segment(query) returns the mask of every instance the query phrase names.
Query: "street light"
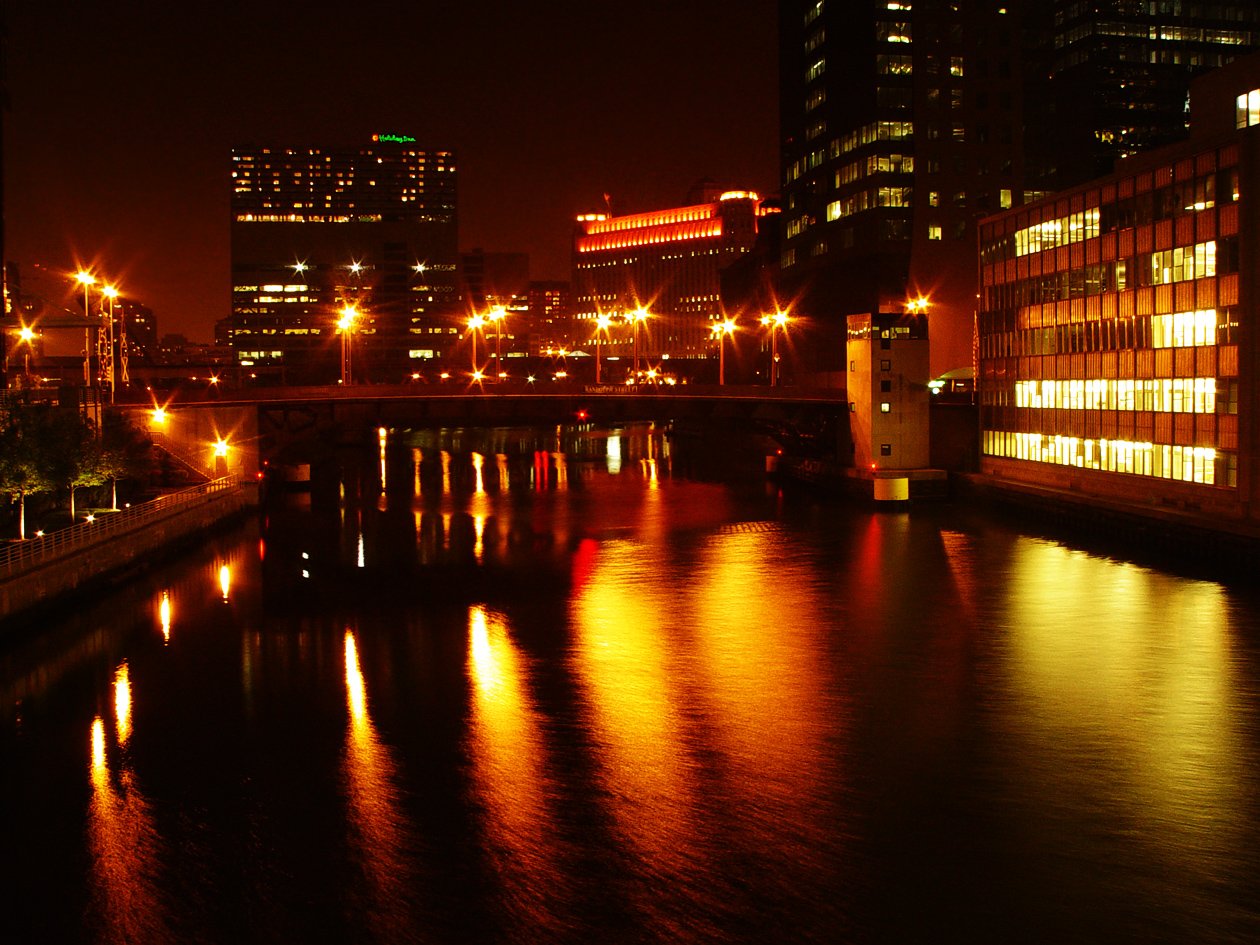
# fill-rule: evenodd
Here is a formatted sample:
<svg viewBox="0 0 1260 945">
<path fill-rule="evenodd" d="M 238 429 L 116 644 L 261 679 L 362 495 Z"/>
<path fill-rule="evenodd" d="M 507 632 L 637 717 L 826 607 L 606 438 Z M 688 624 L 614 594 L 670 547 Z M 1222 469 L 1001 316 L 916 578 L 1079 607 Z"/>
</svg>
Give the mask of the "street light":
<svg viewBox="0 0 1260 945">
<path fill-rule="evenodd" d="M 25 345 L 24 358 L 24 373 L 27 386 L 30 387 L 30 370 L 29 366 L 31 350 L 35 332 L 28 326 L 22 325 L 17 333 L 19 342 Z"/>
<path fill-rule="evenodd" d="M 350 342 L 350 336 L 359 313 L 354 305 L 348 304 L 341 309 L 341 316 L 337 323 L 338 328 L 341 334 L 342 348 L 341 383 L 344 387 L 352 382 L 352 346 Z"/>
<path fill-rule="evenodd" d="M 600 314 L 596 320 L 595 346 L 596 352 L 596 375 L 595 380 L 597 384 L 601 383 L 601 334 L 606 337 L 607 331 L 611 324 L 611 319 L 609 316 Z"/>
<path fill-rule="evenodd" d="M 721 322 L 713 324 L 710 329 L 712 335 L 717 341 L 719 349 L 719 386 L 725 385 L 725 337 L 733 335 L 736 326 L 734 321 L 730 319 L 725 319 Z"/>
<path fill-rule="evenodd" d="M 489 322 L 493 323 L 495 327 L 496 349 L 495 374 L 502 375 L 501 350 L 501 339 L 503 327 L 503 323 L 506 317 L 506 309 L 502 306 L 495 306 L 490 311 L 486 317 Z"/>
<path fill-rule="evenodd" d="M 116 382 L 114 336 L 114 330 L 115 300 L 119 294 L 118 289 L 111 285 L 103 286 L 102 293 L 109 301 L 107 338 L 108 342 L 108 370 L 107 375 L 110 388 L 110 401 L 111 405 L 115 403 Z"/>
<path fill-rule="evenodd" d="M 768 328 L 771 338 L 772 357 L 770 375 L 770 387 L 777 387 L 779 379 L 778 370 L 779 355 L 778 350 L 778 330 L 786 331 L 786 326 L 790 320 L 788 314 L 782 311 L 777 311 L 772 315 L 763 315 L 760 320 L 761 325 Z"/>
<path fill-rule="evenodd" d="M 97 282 L 93 275 L 85 270 L 80 270 L 75 274 L 75 278 L 82 285 L 84 296 L 84 310 L 85 320 L 90 319 L 89 288 Z M 85 323 L 84 371 L 85 387 L 91 387 L 91 365 L 90 361 L 91 343 L 91 333 L 90 326 Z"/>
<path fill-rule="evenodd" d="M 640 306 L 625 315 L 632 325 L 633 349 L 633 370 L 635 383 L 638 383 L 639 365 L 639 325 L 649 318 L 647 310 Z"/>
<path fill-rule="evenodd" d="M 479 368 L 477 360 L 477 333 L 482 329 L 486 322 L 485 317 L 479 314 L 475 314 L 468 319 L 468 327 L 471 333 L 472 347 L 472 368 L 475 380 L 479 380 L 483 375 Z"/>
</svg>

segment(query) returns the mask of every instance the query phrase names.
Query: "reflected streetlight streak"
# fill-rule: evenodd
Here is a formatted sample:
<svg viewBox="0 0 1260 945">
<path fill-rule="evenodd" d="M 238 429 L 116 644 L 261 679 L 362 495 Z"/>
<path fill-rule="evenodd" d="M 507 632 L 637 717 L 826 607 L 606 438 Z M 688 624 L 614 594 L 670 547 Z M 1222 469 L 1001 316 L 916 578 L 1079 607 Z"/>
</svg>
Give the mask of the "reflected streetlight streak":
<svg viewBox="0 0 1260 945">
<path fill-rule="evenodd" d="M 159 620 L 165 643 L 169 643 L 171 630 L 172 614 L 172 607 L 168 590 L 162 591 L 159 606 Z"/>
<path fill-rule="evenodd" d="M 386 491 L 387 480 L 386 457 L 386 452 L 388 433 L 385 427 L 379 427 L 378 432 L 379 456 L 380 488 L 381 492 Z"/>
<path fill-rule="evenodd" d="M 442 474 L 442 496 L 449 496 L 451 493 L 452 486 L 451 479 L 451 454 L 444 449 L 440 454 Z"/>
<path fill-rule="evenodd" d="M 389 748 L 381 743 L 370 716 L 366 688 L 353 631 L 347 628 L 344 634 L 344 664 L 348 722 L 342 771 L 347 803 L 347 822 L 351 855 L 361 871 L 364 893 L 371 906 L 363 911 L 375 939 L 389 941 L 406 941 L 417 926 L 412 902 L 419 887 L 408 854 L 414 831 L 401 803 L 397 765 Z"/>
<path fill-rule="evenodd" d="M 116 669 L 113 684 L 116 733 L 117 741 L 120 746 L 126 746 L 131 730 L 131 688 L 128 665 L 125 661 Z"/>
<path fill-rule="evenodd" d="M 229 565 L 225 563 L 219 567 L 218 573 L 219 585 L 223 602 L 228 602 L 230 593 L 231 583 L 231 569 Z"/>
<path fill-rule="evenodd" d="M 510 489 L 510 475 L 507 456 L 499 452 L 496 456 L 496 463 L 498 474 L 498 483 L 500 492 L 508 492 Z"/>
<path fill-rule="evenodd" d="M 606 458 L 607 471 L 611 474 L 616 475 L 620 473 L 622 466 L 622 439 L 620 435 L 612 434 L 607 437 Z"/>
<path fill-rule="evenodd" d="M 99 928 L 98 939 L 108 942 L 164 942 L 174 940 L 159 893 L 161 856 L 149 802 L 138 788 L 133 773 L 124 760 L 119 763 L 116 786 L 109 769 L 104 720 L 98 715 L 91 724 L 89 777 L 92 789 L 86 824 L 90 862 L 90 912 Z M 119 745 L 125 740 L 119 732 Z"/>
<path fill-rule="evenodd" d="M 511 911 L 513 923 L 534 940 L 553 940 L 565 926 L 564 916 L 570 913 L 558 895 L 558 831 L 547 798 L 552 794 L 546 777 L 547 759 L 546 744 L 539 713 L 530 697 L 530 681 L 526 660 L 513 643 L 505 617 L 476 604 L 469 609 L 468 671 L 471 685 L 471 711 L 467 739 L 474 789 L 484 815 L 484 829 L 492 864 L 507 892 L 503 898 Z"/>
</svg>

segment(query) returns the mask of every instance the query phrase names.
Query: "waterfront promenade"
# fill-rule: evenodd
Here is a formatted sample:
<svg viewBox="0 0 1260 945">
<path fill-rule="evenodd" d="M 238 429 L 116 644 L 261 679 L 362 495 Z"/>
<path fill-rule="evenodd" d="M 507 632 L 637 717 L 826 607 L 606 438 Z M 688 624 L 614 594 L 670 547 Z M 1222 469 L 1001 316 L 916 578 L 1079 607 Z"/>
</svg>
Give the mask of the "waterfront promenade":
<svg viewBox="0 0 1260 945">
<path fill-rule="evenodd" d="M 0 632 L 9 618 L 81 587 L 127 569 L 142 557 L 194 534 L 240 512 L 255 501 L 254 490 L 243 485 L 235 478 L 226 477 L 193 486 L 122 510 L 105 512 L 92 520 L 25 541 L 11 543 L 0 550 Z"/>
</svg>

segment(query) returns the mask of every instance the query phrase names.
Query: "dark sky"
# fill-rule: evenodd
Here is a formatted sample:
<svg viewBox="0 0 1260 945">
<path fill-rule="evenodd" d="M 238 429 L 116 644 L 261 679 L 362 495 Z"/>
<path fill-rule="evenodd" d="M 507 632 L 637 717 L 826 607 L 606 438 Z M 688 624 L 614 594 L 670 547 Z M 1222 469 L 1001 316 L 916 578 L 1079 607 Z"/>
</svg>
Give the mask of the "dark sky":
<svg viewBox="0 0 1260 945">
<path fill-rule="evenodd" d="M 777 49 L 774 0 L 588 0 L 584 2 L 364 2 L 332 3 L 2 0 L 8 7 L 8 96 L 4 135 L 7 256 L 27 271 L 34 263 L 60 271 L 86 261 L 155 310 L 160 332 L 177 331 L 205 341 L 228 306 L 228 154 L 234 144 L 357 144 L 377 131 L 415 135 L 421 146 L 456 151 L 459 166 L 461 248 L 529 252 L 533 278 L 568 279 L 572 217 L 600 207 L 606 191 L 618 213 L 678 204 L 695 181 L 708 176 L 722 186 L 777 190 Z"/>
</svg>

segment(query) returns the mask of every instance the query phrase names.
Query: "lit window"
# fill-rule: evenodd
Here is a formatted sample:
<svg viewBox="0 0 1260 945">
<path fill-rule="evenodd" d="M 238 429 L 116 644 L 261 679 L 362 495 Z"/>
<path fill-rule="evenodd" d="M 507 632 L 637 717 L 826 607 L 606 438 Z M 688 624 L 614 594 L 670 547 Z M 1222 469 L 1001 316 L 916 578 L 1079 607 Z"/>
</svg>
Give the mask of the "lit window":
<svg viewBox="0 0 1260 945">
<path fill-rule="evenodd" d="M 928 227 L 928 239 L 937 241 L 942 240 L 943 237 L 941 224 L 930 224 Z"/>
<path fill-rule="evenodd" d="M 881 413 L 886 414 L 891 413 L 891 402 L 880 402 L 879 408 Z"/>
</svg>

